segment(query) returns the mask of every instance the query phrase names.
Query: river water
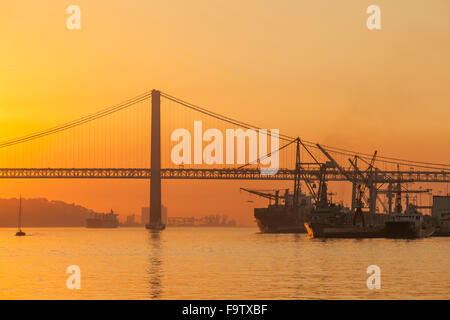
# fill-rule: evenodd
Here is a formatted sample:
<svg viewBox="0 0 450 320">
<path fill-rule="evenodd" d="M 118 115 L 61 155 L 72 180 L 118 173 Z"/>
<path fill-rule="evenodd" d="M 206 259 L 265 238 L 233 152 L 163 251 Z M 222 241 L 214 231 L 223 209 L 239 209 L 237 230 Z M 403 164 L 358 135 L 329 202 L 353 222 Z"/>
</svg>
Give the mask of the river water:
<svg viewBox="0 0 450 320">
<path fill-rule="evenodd" d="M 0 299 L 351 299 L 450 299 L 450 238 L 433 238 L 414 240 L 366 239 L 362 240 L 344 239 L 329 240 L 309 239 L 303 234 L 260 234 L 256 228 L 169 228 L 158 234 L 139 228 L 97 229 L 65 228 L 26 229 L 27 237 L 14 237 L 15 229 L 0 229 Z M 81 288 L 70 290 L 65 283 L 68 277 L 67 267 L 75 264 L 80 268 Z M 370 264 L 380 267 L 380 289 L 369 290 L 366 283 L 368 277 L 367 268 Z"/>
</svg>

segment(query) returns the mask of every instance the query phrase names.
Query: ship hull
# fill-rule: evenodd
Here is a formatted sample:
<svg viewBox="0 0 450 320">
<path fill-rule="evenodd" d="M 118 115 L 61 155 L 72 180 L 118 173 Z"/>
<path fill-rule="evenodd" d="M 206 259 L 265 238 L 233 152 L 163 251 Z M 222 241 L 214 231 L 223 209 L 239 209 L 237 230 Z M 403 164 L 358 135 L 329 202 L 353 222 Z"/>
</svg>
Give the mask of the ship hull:
<svg viewBox="0 0 450 320">
<path fill-rule="evenodd" d="M 391 238 L 404 239 L 408 239 L 429 237 L 434 234 L 435 228 L 430 226 L 423 228 L 419 228 L 415 227 L 413 223 L 408 221 L 390 221 L 386 223 L 386 237 Z"/>
<path fill-rule="evenodd" d="M 448 227 L 437 226 L 435 229 L 435 232 L 433 233 L 433 237 L 450 237 L 450 228 Z"/>
<path fill-rule="evenodd" d="M 385 235 L 383 227 L 366 227 L 350 225 L 334 226 L 329 224 L 319 223 L 314 223 L 314 222 L 310 224 L 313 235 L 313 238 L 355 238 L 359 239 L 366 238 L 383 238 Z"/>
<path fill-rule="evenodd" d="M 292 208 L 278 207 L 272 208 L 255 208 L 254 215 L 256 222 L 261 233 L 306 233 L 307 231 L 304 225 L 308 214 L 304 207 L 296 210 Z"/>
<path fill-rule="evenodd" d="M 435 231 L 435 233 L 433 233 L 433 237 L 450 237 L 450 231 Z"/>
<path fill-rule="evenodd" d="M 264 220 L 263 220 L 256 218 L 256 222 L 261 233 L 305 233 L 307 232 L 305 227 L 303 226 L 298 225 L 294 226 L 288 226 L 279 224 L 275 225 L 268 223 Z"/>
</svg>

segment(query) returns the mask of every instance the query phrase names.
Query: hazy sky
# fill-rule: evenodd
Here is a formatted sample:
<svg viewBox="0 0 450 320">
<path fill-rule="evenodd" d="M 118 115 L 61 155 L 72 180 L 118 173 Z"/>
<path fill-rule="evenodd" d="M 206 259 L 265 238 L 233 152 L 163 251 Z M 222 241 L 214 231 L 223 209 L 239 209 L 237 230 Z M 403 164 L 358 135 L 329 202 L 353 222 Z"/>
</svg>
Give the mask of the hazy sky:
<svg viewBox="0 0 450 320">
<path fill-rule="evenodd" d="M 450 163 L 450 2 L 446 0 L 420 0 L 268 1 L 164 0 L 142 1 L 102 1 L 0 0 L 0 137 L 1 141 L 77 118 L 141 93 L 156 88 L 219 112 L 268 128 L 280 128 L 284 133 L 327 144 L 368 152 L 378 149 L 381 154 L 419 160 Z M 20 191 L 29 197 L 43 196 L 82 203 L 98 210 L 116 206 L 123 215 L 135 211 L 147 201 L 148 182 L 47 182 L 0 181 L 0 197 L 14 196 Z M 210 182 L 209 197 L 194 182 L 166 182 L 163 192 L 170 214 L 189 214 L 198 210 L 209 214 L 219 200 L 223 207 L 219 212 L 239 215 L 246 221 L 251 221 L 251 205 L 244 203 L 237 187 L 252 183 Z M 366 8 L 372 4 L 380 5 L 382 30 L 369 31 L 366 26 Z M 68 30 L 66 9 L 71 3 L 81 7 L 81 30 Z M 186 207 L 186 196 L 194 197 Z"/>
</svg>

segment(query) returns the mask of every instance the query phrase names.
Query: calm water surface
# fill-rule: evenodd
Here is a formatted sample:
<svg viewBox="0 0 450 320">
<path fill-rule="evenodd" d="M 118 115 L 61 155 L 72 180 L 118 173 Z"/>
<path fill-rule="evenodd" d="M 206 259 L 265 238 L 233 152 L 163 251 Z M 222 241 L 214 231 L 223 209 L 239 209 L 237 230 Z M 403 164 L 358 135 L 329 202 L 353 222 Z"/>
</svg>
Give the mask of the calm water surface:
<svg viewBox="0 0 450 320">
<path fill-rule="evenodd" d="M 306 235 L 293 235 L 259 234 L 256 228 L 170 228 L 161 233 L 152 233 L 140 228 L 99 229 L 65 228 L 48 228 L 44 229 L 27 229 L 27 237 L 14 237 L 15 229 L 0 229 L 0 299 L 223 299 L 450 299 L 450 238 L 433 238 L 407 241 L 403 240 L 372 239 L 358 240 L 330 240 L 306 239 Z M 81 290 L 69 290 L 66 286 L 66 270 L 69 265 L 78 265 L 81 269 Z M 368 275 L 365 270 L 370 264 L 381 267 L 381 290 L 367 290 L 366 282 Z"/>
</svg>

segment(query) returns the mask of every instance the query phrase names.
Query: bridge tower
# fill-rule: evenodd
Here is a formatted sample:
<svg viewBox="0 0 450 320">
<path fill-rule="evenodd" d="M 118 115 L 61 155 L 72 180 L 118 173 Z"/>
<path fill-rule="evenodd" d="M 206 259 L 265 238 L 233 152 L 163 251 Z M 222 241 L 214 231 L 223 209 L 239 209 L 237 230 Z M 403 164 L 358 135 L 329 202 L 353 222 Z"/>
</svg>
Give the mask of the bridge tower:
<svg viewBox="0 0 450 320">
<path fill-rule="evenodd" d="M 161 121 L 160 106 L 161 104 L 160 91 L 156 90 L 152 90 L 151 131 L 151 169 L 150 192 L 150 211 L 149 224 L 145 226 L 147 229 L 160 230 L 164 229 L 166 227 L 161 222 L 161 144 Z"/>
</svg>

